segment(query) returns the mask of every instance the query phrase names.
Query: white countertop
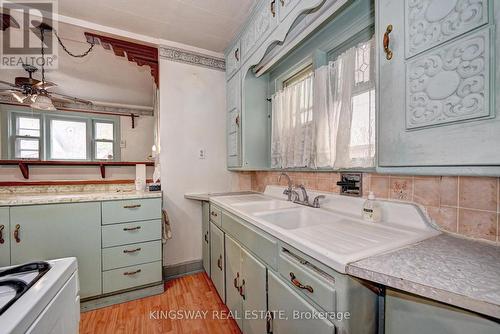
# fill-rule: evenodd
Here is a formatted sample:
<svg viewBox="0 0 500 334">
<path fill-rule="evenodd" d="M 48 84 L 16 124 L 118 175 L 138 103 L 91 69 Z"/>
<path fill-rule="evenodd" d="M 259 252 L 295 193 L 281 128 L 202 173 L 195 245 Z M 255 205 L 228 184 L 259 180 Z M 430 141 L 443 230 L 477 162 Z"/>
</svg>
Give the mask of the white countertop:
<svg viewBox="0 0 500 334">
<path fill-rule="evenodd" d="M 363 199 L 347 198 L 338 195 L 326 194 L 327 198 L 323 202 L 323 209 L 315 209 L 288 202 L 287 207 L 272 211 L 293 214 L 306 215 L 318 223 L 291 229 L 282 227 L 266 218 L 266 213 L 257 211 L 258 203 L 275 200 L 282 192 L 284 188 L 274 187 L 269 187 L 265 194 L 237 195 L 211 197 L 210 201 L 228 211 L 244 219 L 257 227 L 296 248 L 341 273 L 346 273 L 346 264 L 377 254 L 405 246 L 439 234 L 440 232 L 427 225 L 421 217 L 419 223 L 418 216 L 413 212 L 417 209 L 412 205 L 398 203 L 388 204 L 385 210 L 390 221 L 375 224 L 364 222 L 360 216 Z M 393 222 L 395 214 L 388 211 L 388 207 L 403 217 L 408 217 L 406 224 L 397 224 Z M 311 192 L 311 198 L 320 192 Z"/>
<path fill-rule="evenodd" d="M 162 197 L 161 191 L 154 192 L 144 191 L 145 192 L 135 191 L 116 191 L 94 192 L 55 192 L 33 193 L 24 193 L 0 194 L 0 206 L 34 205 L 35 204 L 66 203 L 99 201 L 128 199 L 147 198 L 153 198 Z"/>
</svg>

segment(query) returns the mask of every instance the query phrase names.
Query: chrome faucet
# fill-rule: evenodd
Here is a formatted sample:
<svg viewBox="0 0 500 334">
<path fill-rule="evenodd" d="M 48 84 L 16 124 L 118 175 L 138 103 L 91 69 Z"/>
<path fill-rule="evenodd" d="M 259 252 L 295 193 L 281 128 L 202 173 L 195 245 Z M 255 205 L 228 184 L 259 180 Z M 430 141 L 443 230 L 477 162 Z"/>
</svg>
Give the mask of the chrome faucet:
<svg viewBox="0 0 500 334">
<path fill-rule="evenodd" d="M 299 204 L 315 208 L 320 208 L 320 199 L 324 199 L 326 197 L 323 195 L 319 195 L 314 198 L 312 204 L 309 201 L 309 197 L 306 190 L 304 185 L 298 185 L 297 188 L 301 190 L 303 199 L 301 201 L 299 194 L 295 191 L 292 192 L 295 194 L 295 198 L 293 202 Z"/>
<path fill-rule="evenodd" d="M 302 185 L 298 185 L 297 188 L 301 190 L 303 199 L 302 200 L 301 202 L 305 203 L 309 203 L 309 197 L 306 190 L 304 185 L 300 184 Z"/>
<path fill-rule="evenodd" d="M 278 179 L 278 183 L 282 182 L 281 181 L 282 176 L 286 177 L 288 182 L 288 188 L 284 190 L 283 194 L 286 195 L 287 195 L 287 199 L 288 201 L 292 201 L 292 196 L 295 191 L 293 189 L 293 184 L 288 174 L 284 172 L 282 172 L 279 177 Z"/>
</svg>

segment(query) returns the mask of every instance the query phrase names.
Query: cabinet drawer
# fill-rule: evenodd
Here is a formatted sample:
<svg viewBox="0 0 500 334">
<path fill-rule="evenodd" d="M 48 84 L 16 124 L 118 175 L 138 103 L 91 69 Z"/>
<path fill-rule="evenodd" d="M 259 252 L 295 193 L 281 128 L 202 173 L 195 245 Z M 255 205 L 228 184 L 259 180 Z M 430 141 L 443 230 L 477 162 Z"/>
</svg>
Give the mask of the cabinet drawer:
<svg viewBox="0 0 500 334">
<path fill-rule="evenodd" d="M 278 245 L 277 240 L 265 235 L 264 232 L 259 231 L 255 228 L 251 227 L 245 222 L 223 211 L 222 216 L 222 228 L 230 235 L 237 240 L 271 267 L 277 270 L 277 263 Z"/>
<path fill-rule="evenodd" d="M 219 208 L 211 204 L 210 207 L 210 220 L 218 226 L 221 227 L 222 215 L 222 210 Z"/>
<path fill-rule="evenodd" d="M 284 279 L 293 284 L 293 289 L 302 295 L 310 299 L 326 311 L 332 312 L 336 312 L 336 302 L 335 279 L 314 266 L 305 260 L 293 254 L 286 250 L 281 250 L 279 257 L 279 273 Z M 302 286 L 297 286 L 302 283 Z"/>
<path fill-rule="evenodd" d="M 102 225 L 126 222 L 143 220 L 160 219 L 161 217 L 161 198 L 154 198 L 150 199 L 138 199 L 114 201 L 106 201 L 102 203 Z"/>
<path fill-rule="evenodd" d="M 144 221 L 110 225 L 102 227 L 102 247 L 110 247 L 135 243 L 157 240 L 161 239 L 161 220 L 152 220 L 150 221 Z"/>
<path fill-rule="evenodd" d="M 162 261 L 155 262 L 106 271 L 102 273 L 103 287 L 103 293 L 110 293 L 116 291 L 122 290 L 162 281 Z"/>
<path fill-rule="evenodd" d="M 156 241 L 114 247 L 103 249 L 102 254 L 102 263 L 104 271 L 119 268 L 141 264 L 155 261 L 159 261 L 162 259 L 161 248 L 161 240 Z"/>
</svg>

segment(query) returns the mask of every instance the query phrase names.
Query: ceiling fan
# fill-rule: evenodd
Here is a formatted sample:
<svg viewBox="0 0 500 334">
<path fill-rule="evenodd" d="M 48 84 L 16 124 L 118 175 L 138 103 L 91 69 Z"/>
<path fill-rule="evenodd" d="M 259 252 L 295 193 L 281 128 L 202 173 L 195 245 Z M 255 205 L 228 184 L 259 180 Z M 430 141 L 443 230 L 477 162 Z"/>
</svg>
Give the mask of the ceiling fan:
<svg viewBox="0 0 500 334">
<path fill-rule="evenodd" d="M 27 64 L 22 65 L 25 71 L 28 72 L 28 77 L 16 77 L 13 83 L 0 80 L 0 85 L 8 86 L 8 88 L 0 88 L 0 94 L 10 94 L 20 103 L 25 103 L 29 101 L 32 108 L 41 110 L 52 111 L 57 110 L 52 102 L 63 102 L 77 103 L 91 105 L 91 101 L 75 97 L 48 91 L 52 88 L 57 86 L 56 84 L 45 80 L 45 71 L 44 66 L 45 62 L 44 55 L 44 31 L 52 31 L 52 27 L 44 23 L 39 23 L 38 28 L 40 29 L 41 49 L 42 64 L 41 65 L 41 80 L 33 78 L 33 74 L 39 69 L 35 66 Z M 90 48 L 86 55 L 93 48 Z"/>
</svg>

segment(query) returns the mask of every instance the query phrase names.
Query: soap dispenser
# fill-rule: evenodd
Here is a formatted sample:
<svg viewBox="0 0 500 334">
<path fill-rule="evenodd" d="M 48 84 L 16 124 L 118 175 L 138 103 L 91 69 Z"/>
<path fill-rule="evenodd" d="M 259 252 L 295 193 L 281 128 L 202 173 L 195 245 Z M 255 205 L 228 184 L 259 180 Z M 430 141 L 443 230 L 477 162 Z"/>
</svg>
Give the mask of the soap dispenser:
<svg viewBox="0 0 500 334">
<path fill-rule="evenodd" d="M 363 220 L 370 222 L 376 223 L 381 221 L 381 208 L 379 203 L 375 200 L 375 196 L 373 192 L 369 192 L 368 198 L 365 202 L 363 206 L 362 213 Z"/>
</svg>

